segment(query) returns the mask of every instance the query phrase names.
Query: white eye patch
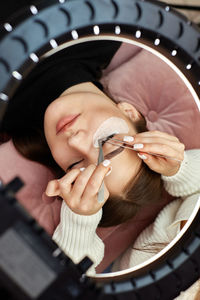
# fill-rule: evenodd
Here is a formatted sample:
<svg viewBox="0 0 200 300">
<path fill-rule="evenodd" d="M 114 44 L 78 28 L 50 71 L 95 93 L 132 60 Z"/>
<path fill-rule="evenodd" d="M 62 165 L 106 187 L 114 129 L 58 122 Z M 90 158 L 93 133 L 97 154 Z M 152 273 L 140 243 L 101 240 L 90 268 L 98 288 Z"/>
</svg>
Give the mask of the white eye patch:
<svg viewBox="0 0 200 300">
<path fill-rule="evenodd" d="M 128 125 L 125 120 L 122 119 L 117 117 L 110 117 L 101 124 L 98 128 L 93 137 L 93 144 L 95 148 L 97 148 L 99 147 L 98 142 L 99 139 L 105 138 L 110 135 L 115 134 L 126 134 L 129 132 L 129 128 Z"/>
</svg>

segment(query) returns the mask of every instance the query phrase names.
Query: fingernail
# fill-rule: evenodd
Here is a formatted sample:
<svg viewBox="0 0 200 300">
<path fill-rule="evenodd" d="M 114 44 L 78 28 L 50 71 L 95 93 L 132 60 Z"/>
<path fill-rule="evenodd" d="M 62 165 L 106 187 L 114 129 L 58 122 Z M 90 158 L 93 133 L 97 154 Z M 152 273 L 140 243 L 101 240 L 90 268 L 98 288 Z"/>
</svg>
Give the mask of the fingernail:
<svg viewBox="0 0 200 300">
<path fill-rule="evenodd" d="M 109 170 L 107 174 L 106 175 L 106 176 L 110 175 L 110 174 L 112 171 L 112 167 L 113 166 L 109 167 Z"/>
<path fill-rule="evenodd" d="M 147 157 L 145 155 L 137 153 L 138 156 L 142 159 L 147 159 Z"/>
<path fill-rule="evenodd" d="M 85 168 L 83 167 L 81 168 L 80 169 L 81 172 L 85 170 Z"/>
<path fill-rule="evenodd" d="M 123 141 L 126 142 L 130 142 L 134 141 L 134 137 L 130 136 L 124 136 Z"/>
<path fill-rule="evenodd" d="M 135 149 L 141 149 L 145 146 L 142 144 L 134 144 L 133 147 Z"/>
<path fill-rule="evenodd" d="M 102 165 L 106 167 L 111 163 L 110 160 L 104 160 L 102 164 L 104 164 Z"/>
</svg>

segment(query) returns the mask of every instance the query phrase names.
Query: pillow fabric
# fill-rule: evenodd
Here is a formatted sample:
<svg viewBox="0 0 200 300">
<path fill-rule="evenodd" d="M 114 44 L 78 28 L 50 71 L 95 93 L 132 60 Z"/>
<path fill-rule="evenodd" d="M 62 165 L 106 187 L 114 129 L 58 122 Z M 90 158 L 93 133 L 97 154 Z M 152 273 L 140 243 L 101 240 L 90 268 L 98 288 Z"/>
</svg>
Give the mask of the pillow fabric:
<svg viewBox="0 0 200 300">
<path fill-rule="evenodd" d="M 61 201 L 60 201 L 53 197 L 47 197 L 44 193 L 47 183 L 55 177 L 50 170 L 44 166 L 38 163 L 26 159 L 18 153 L 13 144 L 12 141 L 9 141 L 0 145 L 0 177 L 3 183 L 7 183 L 17 176 L 24 182 L 24 186 L 20 189 L 16 195 L 16 197 L 19 202 L 38 222 L 51 236 L 55 229 L 58 224 L 60 219 L 60 215 Z"/>
<path fill-rule="evenodd" d="M 105 91 L 117 102 L 125 101 L 134 105 L 144 116 L 147 122 L 147 126 L 148 130 L 159 130 L 177 136 L 185 145 L 187 149 L 199 148 L 200 144 L 200 132 L 196 130 L 195 135 L 191 134 L 193 129 L 200 128 L 199 110 L 190 92 L 184 83 L 171 67 L 170 67 L 158 57 L 146 50 L 142 50 L 129 60 L 113 70 L 103 77 L 101 81 L 104 86 Z"/>
</svg>

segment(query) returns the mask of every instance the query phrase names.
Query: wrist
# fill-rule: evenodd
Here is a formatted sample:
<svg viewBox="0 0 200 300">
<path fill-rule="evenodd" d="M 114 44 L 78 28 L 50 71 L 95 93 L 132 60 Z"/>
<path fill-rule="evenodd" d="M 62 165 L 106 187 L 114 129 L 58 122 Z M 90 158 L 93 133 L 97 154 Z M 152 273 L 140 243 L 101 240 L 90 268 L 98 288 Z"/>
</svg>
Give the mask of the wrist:
<svg viewBox="0 0 200 300">
<path fill-rule="evenodd" d="M 179 165 L 172 169 L 167 171 L 166 173 L 162 173 L 161 175 L 166 177 L 170 177 L 175 176 L 179 171 L 181 166 L 181 162 Z"/>
<path fill-rule="evenodd" d="M 171 174 L 169 171 L 168 175 L 162 174 L 161 178 L 166 181 L 182 180 L 182 177 L 185 176 L 186 171 L 187 173 L 188 165 L 187 167 L 188 163 L 188 159 L 187 154 L 188 153 L 184 152 L 184 158 L 180 165 L 178 166 L 176 171 L 173 172 L 172 170 Z"/>
</svg>

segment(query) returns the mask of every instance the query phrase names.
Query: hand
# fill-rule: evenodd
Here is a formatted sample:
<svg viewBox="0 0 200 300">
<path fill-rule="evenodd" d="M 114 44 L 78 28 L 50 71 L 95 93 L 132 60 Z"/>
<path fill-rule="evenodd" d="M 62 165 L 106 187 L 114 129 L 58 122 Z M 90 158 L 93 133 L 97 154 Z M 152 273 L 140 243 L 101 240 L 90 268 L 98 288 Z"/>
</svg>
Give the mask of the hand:
<svg viewBox="0 0 200 300">
<path fill-rule="evenodd" d="M 142 144 L 143 148 L 138 149 L 138 156 L 143 159 L 144 163 L 146 163 L 150 169 L 165 176 L 172 176 L 176 174 L 180 168 L 181 162 L 175 160 L 156 156 L 146 153 L 149 152 L 166 156 L 177 159 L 183 161 L 184 157 L 184 151 L 185 147 L 183 143 L 180 142 L 178 138 L 169 134 L 163 132 L 157 131 L 146 131 L 148 132 L 139 133 L 134 136 L 134 141 L 130 143 L 134 145 L 137 144 Z"/>
<path fill-rule="evenodd" d="M 48 183 L 46 190 L 46 194 L 49 196 L 59 196 L 65 201 L 68 206 L 74 213 L 82 215 L 91 215 L 97 213 L 101 208 L 109 197 L 109 193 L 104 183 L 104 202 L 99 203 L 97 199 L 98 192 L 100 188 L 104 178 L 110 169 L 109 166 L 105 167 L 103 163 L 97 166 L 95 165 L 90 165 L 83 171 L 75 168 L 70 171 L 59 180 L 53 180 Z"/>
</svg>

